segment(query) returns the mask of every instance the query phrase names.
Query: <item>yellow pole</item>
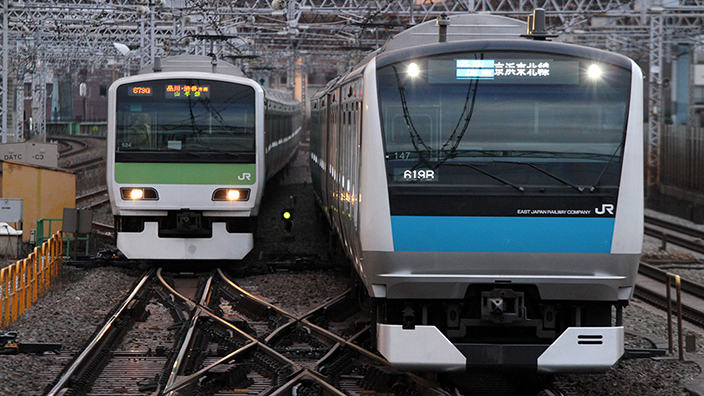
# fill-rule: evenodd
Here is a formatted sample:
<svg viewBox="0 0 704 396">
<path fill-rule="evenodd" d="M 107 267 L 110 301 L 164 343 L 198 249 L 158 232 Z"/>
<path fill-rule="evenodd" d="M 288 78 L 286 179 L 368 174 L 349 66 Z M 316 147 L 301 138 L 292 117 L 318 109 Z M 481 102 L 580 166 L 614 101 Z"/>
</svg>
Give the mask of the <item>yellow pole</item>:
<svg viewBox="0 0 704 396">
<path fill-rule="evenodd" d="M 48 267 L 44 253 L 44 248 L 43 250 L 44 245 L 41 246 L 34 249 L 38 249 L 38 260 L 40 263 L 42 270 L 42 282 L 41 287 L 42 295 L 46 294 L 48 290 L 47 284 L 48 284 L 49 275 L 48 271 Z"/>
<path fill-rule="evenodd" d="M 58 255 L 59 249 L 59 240 L 58 233 L 56 234 L 55 234 L 53 239 L 54 253 L 54 260 L 56 267 L 56 276 L 58 277 L 60 273 L 60 268 L 59 253 Z"/>
<path fill-rule="evenodd" d="M 3 327 L 9 323 L 9 308 L 8 289 L 9 269 L 7 267 L 0 269 L 0 327 Z"/>
<path fill-rule="evenodd" d="M 49 241 L 49 245 L 50 259 L 53 270 L 52 278 L 55 279 L 58 274 L 57 268 L 56 257 L 56 234 L 53 234 Z"/>
<path fill-rule="evenodd" d="M 22 260 L 24 264 L 25 268 L 25 276 L 26 280 L 25 289 L 26 289 L 25 294 L 25 308 L 28 309 L 32 306 L 33 301 L 32 300 L 32 286 L 31 271 L 32 273 L 31 266 L 31 261 L 26 258 Z"/>
<path fill-rule="evenodd" d="M 18 285 L 19 281 L 18 276 L 18 267 L 16 263 L 10 266 L 10 285 L 9 289 L 11 302 L 11 315 L 10 322 L 14 322 L 18 316 Z"/>
<path fill-rule="evenodd" d="M 47 271 L 46 275 L 46 283 L 45 288 L 46 286 L 47 291 L 53 279 L 52 269 L 53 271 L 52 265 L 49 254 L 48 241 L 45 241 L 41 246 L 41 250 L 43 259 L 45 263 Z"/>
<path fill-rule="evenodd" d="M 39 247 L 35 247 L 33 253 L 35 257 L 35 260 L 37 268 L 37 284 L 38 292 L 39 296 L 43 296 L 44 292 L 44 282 L 45 274 L 43 262 L 41 255 L 41 251 Z"/>
<path fill-rule="evenodd" d="M 26 277 L 26 269 L 25 265 L 24 260 L 20 260 L 15 264 L 18 266 L 19 272 L 18 276 L 19 280 L 18 284 L 19 294 L 19 298 L 18 315 L 22 315 L 25 311 L 26 293 L 26 284 L 27 286 Z"/>
<path fill-rule="evenodd" d="M 38 298 L 38 278 L 36 257 L 37 256 L 33 253 L 29 255 L 28 259 L 30 263 L 31 270 L 32 296 L 32 303 L 36 302 Z"/>
</svg>

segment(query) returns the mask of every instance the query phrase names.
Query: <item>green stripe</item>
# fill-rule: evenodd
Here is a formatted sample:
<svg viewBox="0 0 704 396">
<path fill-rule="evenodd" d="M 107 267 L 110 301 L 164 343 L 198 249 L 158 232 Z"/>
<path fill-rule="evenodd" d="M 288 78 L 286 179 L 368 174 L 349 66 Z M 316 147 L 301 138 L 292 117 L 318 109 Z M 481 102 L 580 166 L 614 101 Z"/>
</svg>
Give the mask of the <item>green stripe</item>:
<svg viewBox="0 0 704 396">
<path fill-rule="evenodd" d="M 120 184 L 203 184 L 240 185 L 251 185 L 255 183 L 256 168 L 255 164 L 231 164 L 209 163 L 126 163 L 116 162 L 115 167 L 115 181 Z M 246 174 L 250 175 L 248 180 Z"/>
</svg>

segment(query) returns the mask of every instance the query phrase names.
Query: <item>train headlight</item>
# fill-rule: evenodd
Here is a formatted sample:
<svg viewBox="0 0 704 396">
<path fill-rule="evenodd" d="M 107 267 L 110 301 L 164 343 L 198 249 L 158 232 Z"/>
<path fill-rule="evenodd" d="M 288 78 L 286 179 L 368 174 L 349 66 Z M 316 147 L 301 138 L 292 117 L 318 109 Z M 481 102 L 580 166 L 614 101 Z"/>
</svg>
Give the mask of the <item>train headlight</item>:
<svg viewBox="0 0 704 396">
<path fill-rule="evenodd" d="M 158 200 L 158 195 L 155 189 L 151 188 L 135 187 L 128 187 L 124 188 L 120 188 L 120 195 L 123 200 L 130 200 L 134 201 L 141 200 Z"/>
<path fill-rule="evenodd" d="M 235 189 L 231 189 L 227 190 L 227 199 L 230 201 L 234 201 L 239 200 L 239 199 L 241 195 L 240 191 Z"/>
<path fill-rule="evenodd" d="M 603 74 L 603 70 L 600 65 L 599 65 L 595 63 L 589 65 L 586 72 L 588 77 L 592 80 L 596 80 L 600 79 Z"/>
<path fill-rule="evenodd" d="M 213 193 L 212 200 L 217 201 L 232 201 L 230 202 L 239 201 L 247 201 L 249 197 L 250 191 L 249 189 L 238 189 L 230 188 L 228 189 L 218 189 Z"/>
<path fill-rule="evenodd" d="M 134 188 L 136 189 L 131 189 L 129 193 L 129 196 L 131 200 L 141 200 L 144 196 L 144 190 L 142 189 Z"/>
<path fill-rule="evenodd" d="M 406 72 L 407 73 L 409 77 L 414 78 L 418 77 L 420 75 L 421 71 L 419 67 L 415 62 L 411 62 L 407 67 Z"/>
</svg>

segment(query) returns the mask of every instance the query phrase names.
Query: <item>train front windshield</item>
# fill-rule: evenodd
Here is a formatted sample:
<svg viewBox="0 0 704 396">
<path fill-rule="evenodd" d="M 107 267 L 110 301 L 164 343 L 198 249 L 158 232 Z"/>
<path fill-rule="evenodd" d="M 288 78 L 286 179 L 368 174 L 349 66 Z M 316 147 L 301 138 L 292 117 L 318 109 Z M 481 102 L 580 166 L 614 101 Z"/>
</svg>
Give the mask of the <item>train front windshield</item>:
<svg viewBox="0 0 704 396">
<path fill-rule="evenodd" d="M 239 162 L 253 162 L 255 153 L 255 93 L 253 87 L 220 81 L 185 79 L 157 80 L 121 85 L 117 90 L 116 137 L 116 160 L 157 161 L 209 162 L 214 161 Z"/>
<path fill-rule="evenodd" d="M 631 80 L 630 71 L 621 67 L 588 59 L 529 52 L 473 52 L 414 59 L 381 67 L 377 70 L 378 91 L 386 155 L 387 173 L 390 186 L 424 185 L 429 186 L 483 186 L 517 194 L 522 189 L 534 187 L 549 191 L 599 186 L 616 188 L 619 181 L 629 102 Z"/>
</svg>

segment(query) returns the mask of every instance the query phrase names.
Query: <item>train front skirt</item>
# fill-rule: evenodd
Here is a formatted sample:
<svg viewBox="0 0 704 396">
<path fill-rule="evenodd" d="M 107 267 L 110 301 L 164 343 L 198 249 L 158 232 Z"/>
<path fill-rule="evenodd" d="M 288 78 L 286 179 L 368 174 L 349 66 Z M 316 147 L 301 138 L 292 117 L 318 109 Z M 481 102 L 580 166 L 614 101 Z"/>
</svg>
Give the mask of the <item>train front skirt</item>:
<svg viewBox="0 0 704 396">
<path fill-rule="evenodd" d="M 208 238 L 170 238 L 158 237 L 158 222 L 145 222 L 143 232 L 118 232 L 117 239 L 117 247 L 128 259 L 185 259 L 208 260 L 236 260 L 243 259 L 248 252 L 253 249 L 253 233 L 231 233 L 227 232 L 225 223 L 216 222 L 212 223 L 212 236 Z"/>
<path fill-rule="evenodd" d="M 534 368 L 539 372 L 550 373 L 583 371 L 587 372 L 604 371 L 613 366 L 622 357 L 624 350 L 624 330 L 623 326 L 605 327 L 569 327 L 551 344 L 454 344 L 449 340 L 434 326 L 416 326 L 412 329 L 404 329 L 402 325 L 377 324 L 377 345 L 380 352 L 392 365 L 403 369 L 441 371 L 457 371 L 472 367 L 511 367 Z"/>
</svg>

